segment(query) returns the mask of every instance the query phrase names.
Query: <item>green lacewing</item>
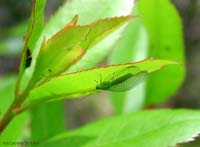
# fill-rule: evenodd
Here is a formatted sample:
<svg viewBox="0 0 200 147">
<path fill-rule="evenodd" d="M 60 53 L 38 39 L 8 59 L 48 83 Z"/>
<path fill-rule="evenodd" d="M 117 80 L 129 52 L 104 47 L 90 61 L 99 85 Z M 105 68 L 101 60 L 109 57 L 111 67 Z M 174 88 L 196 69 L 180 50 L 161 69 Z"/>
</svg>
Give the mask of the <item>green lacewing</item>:
<svg viewBox="0 0 200 147">
<path fill-rule="evenodd" d="M 99 84 L 97 84 L 96 89 L 99 90 L 106 90 L 116 92 L 120 92 L 129 90 L 136 86 L 139 83 L 145 79 L 148 73 L 148 72 L 139 68 L 134 66 L 131 66 L 124 69 L 120 70 L 119 70 L 109 75 L 102 81 L 102 79 L 101 79 Z"/>
</svg>

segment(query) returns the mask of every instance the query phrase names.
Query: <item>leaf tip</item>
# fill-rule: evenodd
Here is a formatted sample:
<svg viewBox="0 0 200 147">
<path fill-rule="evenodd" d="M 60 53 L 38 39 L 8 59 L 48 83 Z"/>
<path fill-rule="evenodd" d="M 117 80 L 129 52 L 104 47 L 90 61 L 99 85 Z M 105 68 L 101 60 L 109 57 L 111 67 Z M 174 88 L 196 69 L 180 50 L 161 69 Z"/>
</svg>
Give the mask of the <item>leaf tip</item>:
<svg viewBox="0 0 200 147">
<path fill-rule="evenodd" d="M 71 23 L 69 23 L 65 26 L 68 27 L 76 26 L 78 21 L 78 14 L 76 14 L 72 19 L 70 22 Z"/>
</svg>

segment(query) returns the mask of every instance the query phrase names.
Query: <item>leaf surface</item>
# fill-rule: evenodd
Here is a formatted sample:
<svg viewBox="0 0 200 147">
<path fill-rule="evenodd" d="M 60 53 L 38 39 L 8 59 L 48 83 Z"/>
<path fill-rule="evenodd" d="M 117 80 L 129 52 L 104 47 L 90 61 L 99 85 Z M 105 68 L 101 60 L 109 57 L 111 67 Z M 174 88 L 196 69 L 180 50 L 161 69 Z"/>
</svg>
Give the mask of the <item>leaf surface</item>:
<svg viewBox="0 0 200 147">
<path fill-rule="evenodd" d="M 32 14 L 31 16 L 29 28 L 26 36 L 25 41 L 24 47 L 22 53 L 19 69 L 19 76 L 18 78 L 16 92 L 21 92 L 29 80 L 23 78 L 25 71 L 25 69 L 31 66 L 32 62 L 32 54 L 35 49 L 37 41 L 43 29 L 44 25 L 44 10 L 46 2 L 46 0 L 34 0 L 33 5 Z"/>
<path fill-rule="evenodd" d="M 163 67 L 170 64 L 177 64 L 176 62 L 165 60 L 148 59 L 140 62 L 126 64 L 111 66 L 93 69 L 74 73 L 66 74 L 67 75 L 58 76 L 36 87 L 32 90 L 31 91 L 28 98 L 29 101 L 44 101 L 49 100 L 60 97 L 79 97 L 85 95 L 91 94 L 97 92 L 96 87 L 97 83 L 94 81 L 100 81 L 100 78 L 104 79 L 109 75 L 110 75 L 115 72 L 126 68 L 130 66 L 135 66 L 149 73 L 158 70 Z M 134 72 L 133 75 L 135 74 Z"/>
<path fill-rule="evenodd" d="M 47 146 L 52 147 L 58 143 L 62 144 L 62 146 L 79 147 L 127 147 L 163 147 L 174 146 L 178 143 L 185 142 L 189 141 L 199 134 L 200 130 L 200 111 L 184 110 L 155 110 L 153 111 L 147 111 L 132 113 L 103 120 L 87 125 L 79 129 L 66 133 L 58 135 L 53 138 L 49 139 L 46 143 L 42 144 Z"/>
<path fill-rule="evenodd" d="M 133 17 L 129 16 L 123 16 L 121 17 L 117 17 L 100 20 L 91 24 L 87 25 L 80 26 L 72 25 L 73 26 L 68 25 L 57 33 L 51 38 L 47 41 L 44 41 L 37 59 L 36 64 L 34 75 L 36 79 L 39 79 L 43 77 L 47 78 L 63 72 L 67 69 L 79 59 L 81 58 L 89 47 L 95 44 L 115 30 Z"/>
<path fill-rule="evenodd" d="M 74 0 L 69 2 L 67 2 L 62 6 L 50 20 L 47 24 L 44 30 L 44 34 L 47 38 L 48 39 L 50 37 L 66 25 L 74 16 L 74 15 L 78 15 L 79 17 L 78 23 L 81 25 L 85 25 L 98 20 L 100 19 L 112 17 L 125 15 L 129 15 L 131 11 L 133 4 L 133 0 L 114 0 L 110 1 L 106 0 Z M 68 72 L 81 71 L 79 70 L 87 69 L 91 68 L 97 65 L 100 61 L 106 57 L 114 43 L 118 38 L 123 28 L 121 28 L 121 29 L 113 33 L 109 36 L 104 39 L 96 45 L 91 48 L 80 61 L 73 65 Z M 60 19 L 60 18 L 64 18 L 65 19 Z"/>
</svg>

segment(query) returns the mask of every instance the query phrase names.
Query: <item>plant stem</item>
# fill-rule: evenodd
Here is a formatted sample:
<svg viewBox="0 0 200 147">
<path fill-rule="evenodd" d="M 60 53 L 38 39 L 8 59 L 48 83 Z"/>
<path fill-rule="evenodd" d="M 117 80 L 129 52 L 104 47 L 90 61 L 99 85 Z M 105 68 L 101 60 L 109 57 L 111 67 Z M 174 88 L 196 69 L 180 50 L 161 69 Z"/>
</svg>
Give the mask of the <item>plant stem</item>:
<svg viewBox="0 0 200 147">
<path fill-rule="evenodd" d="M 15 109 L 19 109 L 24 100 L 26 96 L 24 98 L 24 95 L 21 96 L 23 96 L 23 100 L 22 97 L 18 97 L 20 98 L 13 101 L 13 102 L 3 116 L 3 117 L 0 121 L 0 134 L 3 132 L 6 127 L 11 121 L 17 113 L 15 113 Z"/>
<path fill-rule="evenodd" d="M 28 85 L 22 94 L 18 96 L 16 96 L 15 100 L 13 102 L 3 116 L 3 117 L 0 121 L 0 136 L 1 134 L 4 130 L 6 127 L 17 114 L 18 114 L 20 113 L 16 113 L 16 110 L 20 109 L 20 108 L 22 104 L 25 100 L 29 92 L 29 89 L 31 89 L 33 85 L 32 81 L 31 83 L 32 80 L 31 79 L 29 83 Z"/>
<path fill-rule="evenodd" d="M 13 110 L 15 107 L 15 103 L 13 102 L 12 104 L 6 112 L 3 117 L 0 121 L 0 135 L 6 127 L 8 125 L 15 115 L 15 112 L 14 114 Z"/>
</svg>

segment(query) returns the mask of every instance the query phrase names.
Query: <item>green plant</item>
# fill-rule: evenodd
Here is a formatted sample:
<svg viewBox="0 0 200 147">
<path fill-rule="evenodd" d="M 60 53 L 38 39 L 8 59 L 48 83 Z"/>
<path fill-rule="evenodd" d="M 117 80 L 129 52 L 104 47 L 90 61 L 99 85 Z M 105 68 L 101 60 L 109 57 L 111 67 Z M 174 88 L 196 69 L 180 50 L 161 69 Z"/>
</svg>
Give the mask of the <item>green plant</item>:
<svg viewBox="0 0 200 147">
<path fill-rule="evenodd" d="M 67 19 L 63 21 L 65 17 L 72 17 L 66 7 L 75 6 L 81 6 L 82 2 L 76 0 L 60 9 L 45 26 L 43 13 L 46 2 L 45 0 L 35 0 L 29 28 L 26 37 L 21 59 L 18 78 L 16 83 L 14 99 L 3 115 L 0 121 L 0 125 L 1 141 L 8 139 L 9 129 L 6 130 L 13 118 L 35 106 L 47 102 L 51 102 L 63 99 L 73 99 L 88 95 L 95 94 L 103 90 L 122 89 L 122 91 L 128 88 L 118 87 L 125 86 L 126 80 L 133 85 L 141 78 L 138 72 L 149 76 L 146 80 L 146 86 L 140 87 L 140 93 L 145 93 L 145 96 L 132 98 L 134 95 L 132 90 L 121 93 L 112 93 L 113 104 L 116 112 L 122 115 L 107 119 L 97 122 L 76 130 L 67 132 L 60 135 L 52 134 L 55 136 L 39 144 L 38 146 L 81 146 L 90 147 L 99 146 L 106 147 L 117 146 L 122 147 L 126 146 L 145 147 L 161 147 L 174 146 L 178 143 L 187 141 L 196 136 L 200 131 L 200 118 L 199 112 L 188 110 L 158 110 L 133 113 L 133 112 L 142 108 L 146 105 L 159 103 L 170 97 L 177 89 L 183 81 L 185 70 L 183 65 L 184 61 L 181 23 L 177 14 L 172 4 L 166 0 L 140 0 L 131 15 L 107 18 L 85 25 L 87 18 L 85 18 L 81 25 L 77 24 L 79 14 L 74 16 L 71 21 Z M 112 65 L 91 69 L 109 53 L 111 47 L 114 43 L 116 44 L 109 61 Z M 131 100 L 128 106 L 125 102 L 130 98 L 142 101 L 141 104 L 136 103 Z M 132 62 L 143 58 L 149 58 L 138 62 Z M 103 39 L 115 31 L 115 33 L 104 40 Z M 139 13 L 141 18 L 133 17 Z M 129 22 L 124 30 L 122 26 Z M 115 38 L 121 33 L 122 38 Z M 85 0 L 84 3 L 90 3 L 90 0 Z M 101 3 L 109 3 L 105 0 L 102 0 Z M 142 48 L 147 49 L 142 51 L 137 50 Z M 121 114 L 125 112 L 132 112 L 129 114 Z M 165 28 L 172 27 L 170 31 Z M 139 70 L 126 70 L 134 68 Z M 170 14 L 170 19 L 165 18 Z M 157 86 L 166 85 L 162 88 Z M 98 46 L 100 41 L 104 42 Z M 10 81 L 14 83 L 15 79 Z M 154 89 L 158 89 L 156 93 Z M 65 16 L 65 13 L 70 14 Z M 149 9 L 151 7 L 156 9 Z M 117 32 L 116 30 L 121 27 Z"/>
</svg>

